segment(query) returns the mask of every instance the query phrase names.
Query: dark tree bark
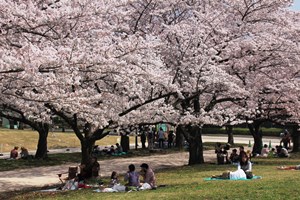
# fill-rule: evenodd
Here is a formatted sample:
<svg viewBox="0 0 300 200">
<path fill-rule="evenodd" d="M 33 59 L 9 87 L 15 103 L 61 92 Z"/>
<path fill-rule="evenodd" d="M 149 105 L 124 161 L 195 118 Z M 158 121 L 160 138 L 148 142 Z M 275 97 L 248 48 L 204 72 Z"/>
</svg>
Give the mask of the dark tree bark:
<svg viewBox="0 0 300 200">
<path fill-rule="evenodd" d="M 252 151 L 252 155 L 255 156 L 258 154 L 260 154 L 263 146 L 262 137 L 262 131 L 260 129 L 260 125 L 263 123 L 260 121 L 255 121 L 251 124 L 248 124 L 248 127 L 250 132 L 254 139 L 254 143 Z"/>
<path fill-rule="evenodd" d="M 10 129 L 14 129 L 14 126 L 15 122 L 14 124 L 15 120 L 9 120 L 9 125 Z"/>
<path fill-rule="evenodd" d="M 130 146 L 129 142 L 130 143 L 128 134 L 122 133 L 121 135 L 121 139 L 120 143 L 122 144 L 120 144 L 124 152 L 128 152 L 130 148 L 129 146 Z"/>
<path fill-rule="evenodd" d="M 20 122 L 19 123 L 18 129 L 20 130 L 24 130 L 24 123 Z"/>
<path fill-rule="evenodd" d="M 91 163 L 90 160 L 91 162 L 93 148 L 95 144 L 95 140 L 89 139 L 84 139 L 80 141 L 81 143 L 81 151 L 82 155 L 81 160 L 81 164 L 85 164 L 87 166 Z"/>
<path fill-rule="evenodd" d="M 38 131 L 39 135 L 38 143 L 37 148 L 35 155 L 35 158 L 38 159 L 43 159 L 47 158 L 47 150 L 48 152 L 47 143 L 47 139 L 49 131 L 49 125 L 44 123 L 36 123 L 36 126 L 34 126 L 34 129 Z"/>
<path fill-rule="evenodd" d="M 89 167 L 91 165 L 91 161 L 93 154 L 93 149 L 97 140 L 101 139 L 107 135 L 110 132 L 104 133 L 104 129 L 98 129 L 94 131 L 91 130 L 91 124 L 87 123 L 86 123 L 82 133 L 75 122 L 70 124 L 72 124 L 72 127 L 76 135 L 80 141 L 81 145 L 81 151 L 82 155 L 81 160 L 81 164 L 85 164 L 84 165 Z M 74 116 L 74 120 L 76 123 L 77 118 L 75 114 Z"/>
<path fill-rule="evenodd" d="M 294 125 L 292 129 L 292 136 L 293 148 L 292 152 L 299 152 L 300 148 L 299 144 L 300 140 L 299 142 L 300 138 L 299 135 L 300 133 L 298 129 L 299 129 L 299 126 L 298 125 Z"/>
<path fill-rule="evenodd" d="M 231 125 L 226 125 L 226 132 L 228 136 L 228 142 L 230 145 L 234 145 L 233 129 L 233 126 Z"/>
<path fill-rule="evenodd" d="M 175 137 L 176 141 L 176 147 L 181 150 L 183 149 L 183 137 L 182 128 L 180 127 L 182 125 L 179 125 L 178 127 L 177 125 L 176 132 L 176 139 Z"/>
<path fill-rule="evenodd" d="M 204 162 L 203 152 L 202 133 L 202 128 L 199 126 L 194 126 L 188 125 L 187 127 L 183 128 L 183 133 L 185 137 L 189 144 L 189 165 L 199 164 L 203 164 Z"/>
</svg>

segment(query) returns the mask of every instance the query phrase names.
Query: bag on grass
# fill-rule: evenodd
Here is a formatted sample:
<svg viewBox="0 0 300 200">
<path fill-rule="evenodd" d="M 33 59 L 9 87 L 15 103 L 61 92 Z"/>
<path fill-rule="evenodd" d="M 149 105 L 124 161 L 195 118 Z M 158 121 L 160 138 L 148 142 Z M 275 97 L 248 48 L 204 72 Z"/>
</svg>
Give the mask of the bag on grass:
<svg viewBox="0 0 300 200">
<path fill-rule="evenodd" d="M 148 190 L 152 189 L 151 185 L 147 183 L 146 183 L 142 184 L 142 186 L 138 189 L 141 190 Z"/>
</svg>

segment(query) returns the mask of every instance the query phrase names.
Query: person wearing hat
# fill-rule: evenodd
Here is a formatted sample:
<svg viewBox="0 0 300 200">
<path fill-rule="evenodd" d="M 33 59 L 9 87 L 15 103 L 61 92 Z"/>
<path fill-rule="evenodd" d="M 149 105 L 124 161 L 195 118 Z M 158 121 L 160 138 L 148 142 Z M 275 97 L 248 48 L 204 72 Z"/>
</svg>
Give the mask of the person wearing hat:
<svg viewBox="0 0 300 200">
<path fill-rule="evenodd" d="M 144 163 L 141 166 L 140 164 L 141 169 L 141 172 L 140 173 L 143 178 L 143 183 L 148 183 L 152 188 L 156 188 L 156 180 L 155 175 L 153 171 L 149 166 L 148 164 Z"/>
</svg>

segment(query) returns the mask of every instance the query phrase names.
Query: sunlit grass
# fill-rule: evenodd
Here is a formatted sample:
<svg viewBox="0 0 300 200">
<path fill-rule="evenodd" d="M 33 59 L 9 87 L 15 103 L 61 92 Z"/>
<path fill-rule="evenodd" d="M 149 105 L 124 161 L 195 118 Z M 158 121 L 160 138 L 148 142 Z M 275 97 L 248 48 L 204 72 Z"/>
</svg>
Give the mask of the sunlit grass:
<svg viewBox="0 0 300 200">
<path fill-rule="evenodd" d="M 25 146 L 29 151 L 33 151 L 37 149 L 38 136 L 38 131 L 27 130 L 5 129 L 1 128 L 0 131 L 0 152 L 8 152 L 15 146 L 20 146 L 18 147 Z M 65 148 L 80 147 L 80 143 L 79 140 L 73 132 L 49 132 L 48 137 L 48 149 Z M 97 145 L 113 145 L 118 142 L 120 142 L 120 136 L 110 135 L 96 142 Z M 132 136 L 130 138 L 130 143 L 134 143 L 136 138 Z"/>
<path fill-rule="evenodd" d="M 112 199 L 116 200 L 131 199 L 129 200 L 148 199 L 187 199 L 249 199 L 299 199 L 300 171 L 295 171 L 277 170 L 275 166 L 300 163 L 299 154 L 293 154 L 292 158 L 282 159 L 277 158 L 271 159 L 253 159 L 254 164 L 253 169 L 254 174 L 264 177 L 262 179 L 247 181 L 204 181 L 203 178 L 208 177 L 215 174 L 219 174 L 226 170 L 235 170 L 235 167 L 231 165 L 218 165 L 208 164 L 193 166 L 188 166 L 158 171 L 156 171 L 158 185 L 166 185 L 166 187 L 160 187 L 156 190 L 125 193 L 96 193 L 89 189 L 77 191 L 73 191 L 58 193 L 33 193 L 21 194 L 16 197 L 18 199 L 100 199 Z"/>
</svg>

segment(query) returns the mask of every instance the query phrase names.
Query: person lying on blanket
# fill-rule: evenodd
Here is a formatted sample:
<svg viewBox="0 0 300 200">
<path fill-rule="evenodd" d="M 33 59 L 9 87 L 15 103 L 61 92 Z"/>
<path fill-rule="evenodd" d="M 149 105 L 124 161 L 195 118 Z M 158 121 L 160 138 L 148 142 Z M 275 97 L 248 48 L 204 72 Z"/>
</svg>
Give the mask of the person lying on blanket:
<svg viewBox="0 0 300 200">
<path fill-rule="evenodd" d="M 242 169 L 238 169 L 238 170 L 232 172 L 230 171 L 223 172 L 221 175 L 213 175 L 212 178 L 223 179 L 234 180 L 247 179 L 246 173 Z"/>
<path fill-rule="evenodd" d="M 300 170 L 300 165 L 295 165 L 297 166 L 283 166 L 277 167 L 277 169 L 284 170 Z"/>
</svg>

